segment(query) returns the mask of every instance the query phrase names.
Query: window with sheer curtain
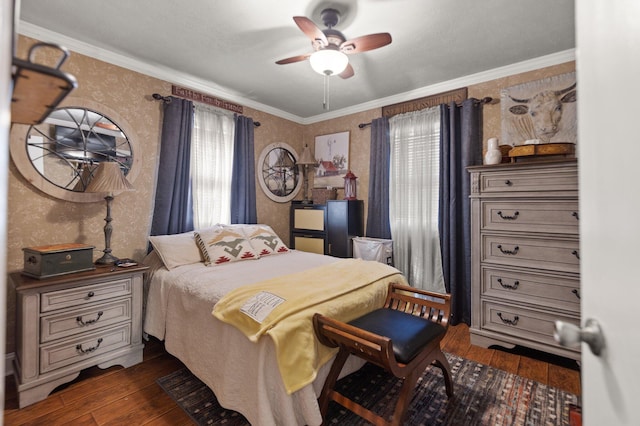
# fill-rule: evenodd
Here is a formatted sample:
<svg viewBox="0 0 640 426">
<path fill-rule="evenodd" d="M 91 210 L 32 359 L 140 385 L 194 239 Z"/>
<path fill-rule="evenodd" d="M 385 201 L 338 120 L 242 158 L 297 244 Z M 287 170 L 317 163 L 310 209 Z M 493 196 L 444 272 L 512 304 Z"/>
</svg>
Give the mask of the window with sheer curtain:
<svg viewBox="0 0 640 426">
<path fill-rule="evenodd" d="M 194 103 L 194 126 L 191 138 L 191 167 L 190 171 L 193 197 L 193 220 L 195 229 L 210 227 L 217 223 L 230 223 L 231 186 L 234 144 L 235 123 L 233 113 L 203 104 Z"/>
<path fill-rule="evenodd" d="M 438 106 L 395 116 L 389 120 L 390 136 L 389 218 L 393 245 L 395 266 L 404 273 L 410 283 L 415 287 L 445 293 L 438 227 L 439 191 L 439 168 L 440 110 Z"/>
</svg>

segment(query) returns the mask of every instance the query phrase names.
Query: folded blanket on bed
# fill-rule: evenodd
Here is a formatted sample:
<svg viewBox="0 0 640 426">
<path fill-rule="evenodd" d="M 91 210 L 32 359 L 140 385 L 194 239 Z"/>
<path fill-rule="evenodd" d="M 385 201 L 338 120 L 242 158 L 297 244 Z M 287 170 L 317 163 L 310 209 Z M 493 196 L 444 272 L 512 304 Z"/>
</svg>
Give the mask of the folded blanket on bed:
<svg viewBox="0 0 640 426">
<path fill-rule="evenodd" d="M 381 263 L 354 259 L 345 259 L 335 263 L 241 287 L 229 293 L 214 306 L 213 315 L 220 320 L 235 326 L 251 340 L 256 341 L 265 333 L 274 340 L 280 370 L 287 392 L 292 393 L 310 383 L 315 379 L 318 368 L 331 359 L 336 350 L 321 345 L 315 337 L 311 317 L 317 312 L 344 321 L 350 321 L 383 305 L 389 282 L 407 282 L 397 269 Z"/>
</svg>

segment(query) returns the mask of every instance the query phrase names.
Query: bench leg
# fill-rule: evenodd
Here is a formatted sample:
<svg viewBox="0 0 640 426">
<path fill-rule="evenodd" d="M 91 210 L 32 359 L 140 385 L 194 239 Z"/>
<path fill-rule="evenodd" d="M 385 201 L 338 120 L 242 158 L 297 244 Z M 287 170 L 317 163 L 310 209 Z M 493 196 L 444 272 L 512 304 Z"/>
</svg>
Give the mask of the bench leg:
<svg viewBox="0 0 640 426">
<path fill-rule="evenodd" d="M 444 354 L 439 349 L 434 355 L 434 364 L 442 371 L 445 383 L 446 393 L 450 399 L 453 395 L 453 382 L 452 378 L 450 365 Z"/>
<path fill-rule="evenodd" d="M 415 369 L 405 378 L 398 398 L 394 412 L 391 419 L 390 425 L 395 426 L 400 426 L 404 424 L 407 413 L 416 384 L 418 380 L 422 375 L 423 371 L 416 371 L 419 369 Z"/>
<path fill-rule="evenodd" d="M 341 348 L 338 353 L 334 361 L 324 384 L 319 400 L 319 406 L 323 421 L 327 413 L 331 396 L 340 373 L 349 355 L 349 352 Z"/>
</svg>

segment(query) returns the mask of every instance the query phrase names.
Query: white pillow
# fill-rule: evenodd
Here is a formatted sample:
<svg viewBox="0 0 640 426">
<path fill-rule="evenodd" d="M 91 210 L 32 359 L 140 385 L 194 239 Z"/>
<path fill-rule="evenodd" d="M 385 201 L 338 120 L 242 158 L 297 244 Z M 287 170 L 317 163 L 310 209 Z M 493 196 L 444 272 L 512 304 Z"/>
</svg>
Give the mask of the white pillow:
<svg viewBox="0 0 640 426">
<path fill-rule="evenodd" d="M 149 239 L 155 251 L 157 252 L 166 268 L 170 270 L 178 266 L 202 262 L 203 258 L 196 243 L 193 231 L 184 233 L 172 235 L 150 236 Z"/>
<path fill-rule="evenodd" d="M 214 227 L 208 229 L 196 231 L 195 236 L 196 242 L 204 258 L 205 265 L 218 265 L 234 261 L 259 259 L 260 255 L 252 246 L 245 236 L 241 229 L 237 228 Z"/>
<path fill-rule="evenodd" d="M 288 253 L 290 251 L 286 245 L 282 241 L 269 225 L 261 224 L 257 224 L 255 225 L 245 225 L 243 229 L 246 236 L 255 250 L 259 252 L 260 256 L 264 256 L 274 254 Z"/>
</svg>

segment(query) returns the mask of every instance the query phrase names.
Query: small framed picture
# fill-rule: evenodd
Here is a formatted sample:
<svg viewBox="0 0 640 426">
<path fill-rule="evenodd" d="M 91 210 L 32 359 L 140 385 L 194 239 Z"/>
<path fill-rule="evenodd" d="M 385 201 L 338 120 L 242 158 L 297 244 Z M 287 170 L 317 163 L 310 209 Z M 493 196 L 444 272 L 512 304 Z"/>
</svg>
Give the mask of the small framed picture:
<svg viewBox="0 0 640 426">
<path fill-rule="evenodd" d="M 340 188 L 344 187 L 344 178 L 349 168 L 349 143 L 350 131 L 330 134 L 315 137 L 315 157 L 316 163 L 314 181 L 314 188 Z"/>
</svg>

